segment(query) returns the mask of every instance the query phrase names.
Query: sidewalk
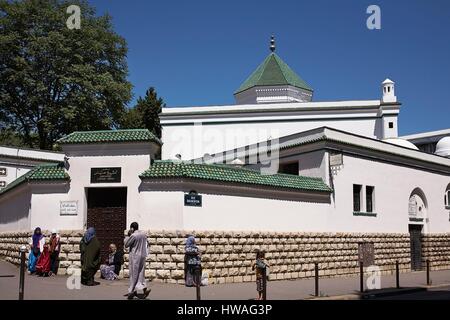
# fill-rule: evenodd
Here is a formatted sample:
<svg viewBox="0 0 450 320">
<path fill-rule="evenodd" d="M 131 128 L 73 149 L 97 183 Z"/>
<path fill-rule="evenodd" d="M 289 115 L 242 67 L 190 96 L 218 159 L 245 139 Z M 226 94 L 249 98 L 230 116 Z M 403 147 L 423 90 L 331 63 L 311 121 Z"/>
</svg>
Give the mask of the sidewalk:
<svg viewBox="0 0 450 320">
<path fill-rule="evenodd" d="M 128 283 L 127 279 L 112 282 L 99 279 L 100 285 L 93 287 L 86 287 L 82 286 L 80 290 L 69 290 L 66 286 L 67 276 L 58 276 L 46 278 L 27 275 L 25 279 L 25 299 L 54 299 L 63 300 L 67 299 L 106 300 L 124 300 L 123 296 L 127 291 Z M 311 298 L 314 291 L 314 279 L 299 280 L 273 281 L 268 282 L 267 295 L 268 299 L 298 300 Z M 246 300 L 253 299 L 256 295 L 256 287 L 253 283 L 219 284 L 200 288 L 202 300 L 222 299 L 227 300 Z M 319 287 L 322 297 L 341 296 L 350 299 L 359 289 L 359 277 L 320 279 Z M 187 288 L 181 285 L 156 283 L 150 281 L 149 285 L 152 290 L 149 298 L 155 300 L 173 299 L 178 300 L 194 300 L 196 296 L 195 288 Z M 0 300 L 18 299 L 19 270 L 16 266 L 0 260 Z M 400 275 L 400 287 L 409 287 L 426 286 L 426 277 L 425 272 L 413 272 Z M 433 285 L 450 284 L 450 270 L 430 272 Z M 395 276 L 390 275 L 381 277 L 381 288 L 395 287 Z"/>
</svg>

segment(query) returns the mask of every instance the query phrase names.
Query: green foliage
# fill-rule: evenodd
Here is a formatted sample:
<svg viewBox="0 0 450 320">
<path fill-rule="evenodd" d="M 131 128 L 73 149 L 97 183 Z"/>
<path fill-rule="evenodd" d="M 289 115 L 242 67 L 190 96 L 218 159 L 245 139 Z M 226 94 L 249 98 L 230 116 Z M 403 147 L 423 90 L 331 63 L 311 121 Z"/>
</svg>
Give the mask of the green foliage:
<svg viewBox="0 0 450 320">
<path fill-rule="evenodd" d="M 125 105 L 131 99 L 131 85 L 127 80 L 127 67 L 126 60 L 127 48 L 125 40 L 114 32 L 110 17 L 106 15 L 98 17 L 86 1 L 72 0 L 30 0 L 16 1 L 0 0 L 0 128 L 16 131 L 24 145 L 46 149 L 51 149 L 54 142 L 64 135 L 77 130 L 91 130 L 117 128 L 126 111 Z M 66 13 L 67 6 L 77 4 L 81 9 L 81 29 L 67 29 L 66 22 L 70 15 Z"/>
<path fill-rule="evenodd" d="M 153 133 L 159 138 L 161 138 L 161 128 L 159 116 L 162 108 L 165 107 L 165 103 L 161 97 L 158 98 L 157 94 L 154 88 L 150 87 L 146 92 L 146 94 L 144 98 L 139 97 L 136 104 L 133 108 L 129 109 L 124 117 L 121 127 L 125 129 L 148 129 Z"/>
</svg>

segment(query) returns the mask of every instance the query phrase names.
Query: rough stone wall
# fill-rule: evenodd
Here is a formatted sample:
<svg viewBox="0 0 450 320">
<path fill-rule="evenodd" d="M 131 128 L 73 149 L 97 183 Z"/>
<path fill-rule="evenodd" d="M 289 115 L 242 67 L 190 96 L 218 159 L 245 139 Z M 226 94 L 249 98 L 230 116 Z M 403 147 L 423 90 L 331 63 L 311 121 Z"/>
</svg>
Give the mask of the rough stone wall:
<svg viewBox="0 0 450 320">
<path fill-rule="evenodd" d="M 148 240 L 150 247 L 150 254 L 147 259 L 146 277 L 154 281 L 173 283 L 184 283 L 184 245 L 187 235 L 194 234 L 202 254 L 203 272 L 208 274 L 210 283 L 242 282 L 256 280 L 251 266 L 255 258 L 255 250 L 261 249 L 266 251 L 266 258 L 270 268 L 270 280 L 306 278 L 314 276 L 314 262 L 319 262 L 319 274 L 323 277 L 346 276 L 359 273 L 358 244 L 362 242 L 374 242 L 375 264 L 380 267 L 383 274 L 394 273 L 395 263 L 399 261 L 401 273 L 410 271 L 410 240 L 408 234 L 367 234 L 345 233 L 294 233 L 203 231 L 148 231 Z M 450 234 L 423 235 L 423 260 L 429 259 L 432 270 L 450 268 Z M 66 274 L 72 268 L 80 266 L 79 242 L 84 231 L 61 231 L 60 274 Z M 0 233 L 0 257 L 15 264 L 19 264 L 19 247 L 28 243 L 31 233 L 21 232 Z M 128 257 L 126 253 L 122 276 L 128 277 Z"/>
<path fill-rule="evenodd" d="M 429 260 L 431 266 L 433 270 L 437 270 L 450 269 L 450 234 L 429 234 L 422 237 L 422 247 L 423 261 Z"/>
</svg>

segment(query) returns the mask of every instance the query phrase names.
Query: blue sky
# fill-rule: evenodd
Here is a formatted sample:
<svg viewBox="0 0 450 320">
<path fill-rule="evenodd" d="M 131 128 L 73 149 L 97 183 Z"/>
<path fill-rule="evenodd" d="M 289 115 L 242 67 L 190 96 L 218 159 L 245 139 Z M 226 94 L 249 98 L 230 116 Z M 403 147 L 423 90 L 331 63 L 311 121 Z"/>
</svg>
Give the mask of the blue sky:
<svg viewBox="0 0 450 320">
<path fill-rule="evenodd" d="M 154 86 L 169 106 L 188 106 L 234 104 L 233 93 L 267 55 L 270 35 L 275 34 L 278 55 L 295 71 L 314 88 L 314 101 L 377 99 L 381 96 L 380 84 L 387 76 L 396 82 L 396 93 L 402 104 L 399 121 L 400 134 L 404 134 L 450 128 L 450 0 L 399 0 L 391 1 L 341 0 L 290 1 L 286 0 L 260 0 L 223 1 L 213 0 L 174 1 L 138 0 L 90 0 L 99 15 L 107 12 L 112 16 L 115 30 L 126 39 L 128 46 L 129 79 L 134 86 L 134 99 L 144 94 L 147 87 Z M 367 7 L 373 3 L 381 7 L 381 30 L 366 29 Z"/>
</svg>

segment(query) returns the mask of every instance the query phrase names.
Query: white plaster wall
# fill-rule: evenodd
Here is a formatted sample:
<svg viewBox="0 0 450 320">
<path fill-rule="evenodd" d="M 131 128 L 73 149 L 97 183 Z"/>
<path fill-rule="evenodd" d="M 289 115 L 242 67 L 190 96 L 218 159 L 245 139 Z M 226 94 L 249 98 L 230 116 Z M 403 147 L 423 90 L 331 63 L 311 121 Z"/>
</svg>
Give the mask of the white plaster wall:
<svg viewBox="0 0 450 320">
<path fill-rule="evenodd" d="M 328 213 L 329 204 L 323 203 L 315 203 L 269 199 L 245 197 L 203 194 L 202 201 L 202 207 L 183 207 L 183 213 L 184 229 L 191 230 L 219 230 L 252 231 L 325 231 L 329 228 Z"/>
<path fill-rule="evenodd" d="M 2 168 L 6 168 L 7 172 L 6 176 L 0 176 L 0 181 L 5 181 L 7 185 L 18 178 L 31 170 L 34 166 L 30 165 L 22 165 L 14 163 L 6 163 L 1 161 L 1 158 L 0 161 L 0 167 Z"/>
<path fill-rule="evenodd" d="M 32 228 L 39 227 L 43 230 L 50 230 L 54 229 L 63 230 L 71 230 L 73 229 L 78 230 L 83 228 L 82 218 L 81 220 L 80 210 L 77 216 L 60 216 L 60 202 L 69 200 L 70 198 L 67 193 L 68 184 L 64 183 L 59 183 L 61 184 L 47 185 L 32 184 L 31 188 L 32 192 L 31 203 L 31 210 L 32 212 L 30 222 Z"/>
<path fill-rule="evenodd" d="M 139 209 L 139 186 L 141 182 L 139 175 L 150 167 L 150 155 L 129 155 L 109 156 L 106 154 L 102 156 L 91 156 L 73 157 L 69 160 L 70 166 L 68 172 L 72 180 L 70 190 L 66 200 L 74 201 L 78 201 L 78 216 L 76 224 L 86 227 L 87 209 L 86 188 L 95 187 L 97 188 L 102 187 L 127 187 L 127 225 L 131 223 Z M 91 183 L 90 178 L 91 168 L 98 167 L 122 167 L 121 183 Z"/>
<path fill-rule="evenodd" d="M 299 163 L 299 175 L 309 177 L 320 177 L 325 183 L 329 185 L 329 180 L 328 167 L 329 163 L 328 154 L 325 150 L 318 150 L 318 151 L 306 153 L 301 155 L 297 156 Z"/>
<path fill-rule="evenodd" d="M 342 230 L 360 232 L 408 232 L 409 219 L 408 214 L 408 203 L 411 192 L 418 187 L 422 189 L 427 198 L 429 222 L 424 224 L 424 232 L 435 233 L 450 231 L 449 211 L 445 210 L 444 201 L 445 188 L 450 182 L 450 176 L 443 175 L 392 164 L 360 158 L 344 154 L 343 166 L 333 178 L 334 202 L 330 208 L 336 218 L 334 222 L 336 230 Z M 362 207 L 365 211 L 365 186 L 375 186 L 375 211 L 378 217 L 353 216 L 353 184 L 363 184 L 363 196 Z"/>
<path fill-rule="evenodd" d="M 162 147 L 162 159 L 175 159 L 175 154 L 182 154 L 182 159 L 186 160 L 201 157 L 206 153 L 212 154 L 244 146 L 251 144 L 292 134 L 316 128 L 326 126 L 373 138 L 378 138 L 379 130 L 380 125 L 377 124 L 382 118 L 377 118 L 365 119 L 340 120 L 330 119 L 307 121 L 277 122 L 278 121 L 262 122 L 240 123 L 210 124 L 196 125 L 171 125 L 163 126 L 162 133 L 162 139 L 164 143 Z"/>
<path fill-rule="evenodd" d="M 179 230 L 183 229 L 183 217 L 184 193 L 180 191 L 141 191 L 139 195 L 138 208 L 135 212 L 130 212 L 128 219 L 129 223 L 136 220 L 139 224 L 141 229 L 152 230 Z"/>
<path fill-rule="evenodd" d="M 31 230 L 30 215 L 31 194 L 28 186 L 24 185 L 18 187 L 14 190 L 10 191 L 10 193 L 0 197 L 0 231 L 27 231 Z"/>
<path fill-rule="evenodd" d="M 397 116 L 385 116 L 382 118 L 383 132 L 383 139 L 390 138 L 394 138 L 398 137 L 398 125 Z M 393 124 L 393 128 L 389 128 L 389 123 L 392 122 Z"/>
</svg>

